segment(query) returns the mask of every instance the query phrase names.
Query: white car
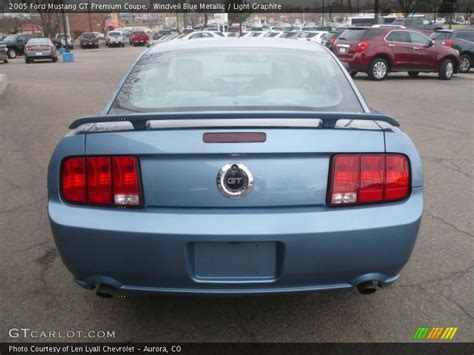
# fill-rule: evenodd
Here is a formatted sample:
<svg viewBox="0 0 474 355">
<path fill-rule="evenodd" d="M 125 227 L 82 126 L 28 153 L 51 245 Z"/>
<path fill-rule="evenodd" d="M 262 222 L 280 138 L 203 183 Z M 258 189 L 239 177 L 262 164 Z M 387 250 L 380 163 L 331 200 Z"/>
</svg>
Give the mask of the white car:
<svg viewBox="0 0 474 355">
<path fill-rule="evenodd" d="M 124 47 L 125 45 L 125 36 L 119 31 L 111 31 L 107 33 L 106 42 L 106 46 L 110 47 L 119 46 Z"/>
<path fill-rule="evenodd" d="M 249 31 L 242 35 L 242 37 L 260 37 L 264 36 L 267 32 L 259 31 Z"/>
<path fill-rule="evenodd" d="M 195 31 L 197 32 L 192 32 L 180 38 L 180 40 L 200 39 L 201 38 L 220 38 L 225 37 L 223 33 L 222 32 L 208 31 Z"/>
<path fill-rule="evenodd" d="M 93 32 L 97 37 L 98 39 L 103 40 L 105 37 L 106 36 L 102 33 L 97 32 Z"/>
<path fill-rule="evenodd" d="M 304 40 L 314 42 L 321 44 L 323 36 L 329 32 L 327 31 L 306 31 L 308 32 L 303 32 L 298 39 L 299 40 Z"/>
</svg>

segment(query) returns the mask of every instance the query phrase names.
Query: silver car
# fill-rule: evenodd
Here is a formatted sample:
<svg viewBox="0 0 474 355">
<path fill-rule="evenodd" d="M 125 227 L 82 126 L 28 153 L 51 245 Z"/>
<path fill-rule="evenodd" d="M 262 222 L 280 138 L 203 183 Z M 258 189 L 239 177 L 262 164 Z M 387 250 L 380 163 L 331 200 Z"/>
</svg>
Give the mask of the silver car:
<svg viewBox="0 0 474 355">
<path fill-rule="evenodd" d="M 7 47 L 5 43 L 0 43 L 0 61 L 3 63 L 8 63 Z"/>
<path fill-rule="evenodd" d="M 25 58 L 25 62 L 29 63 L 35 60 L 51 59 L 54 63 L 58 61 L 58 53 L 54 45 L 49 38 L 31 38 L 27 43 L 24 50 Z"/>
</svg>

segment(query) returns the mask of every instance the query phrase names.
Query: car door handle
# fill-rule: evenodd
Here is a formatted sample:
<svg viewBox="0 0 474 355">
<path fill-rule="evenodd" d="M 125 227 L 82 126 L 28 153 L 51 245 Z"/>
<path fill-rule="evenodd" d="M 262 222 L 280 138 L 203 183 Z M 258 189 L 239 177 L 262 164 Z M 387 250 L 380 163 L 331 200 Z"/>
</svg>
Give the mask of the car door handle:
<svg viewBox="0 0 474 355">
<path fill-rule="evenodd" d="M 395 44 L 389 44 L 389 47 L 395 47 Z"/>
<path fill-rule="evenodd" d="M 415 50 L 419 50 L 421 48 L 417 47 L 411 47 Z"/>
</svg>

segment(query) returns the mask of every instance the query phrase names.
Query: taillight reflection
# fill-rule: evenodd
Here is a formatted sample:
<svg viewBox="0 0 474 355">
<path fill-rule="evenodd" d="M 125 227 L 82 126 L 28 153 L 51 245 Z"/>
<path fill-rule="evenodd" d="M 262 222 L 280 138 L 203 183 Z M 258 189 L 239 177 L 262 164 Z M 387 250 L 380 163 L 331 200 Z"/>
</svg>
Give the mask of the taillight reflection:
<svg viewBox="0 0 474 355">
<path fill-rule="evenodd" d="M 62 163 L 61 174 L 61 192 L 64 200 L 71 203 L 78 203 L 94 205 L 139 206 L 142 204 L 142 199 L 138 163 L 136 157 L 124 156 L 96 156 L 92 157 L 73 157 L 64 159 Z"/>
<path fill-rule="evenodd" d="M 330 184 L 328 200 L 328 205 L 335 206 L 351 205 L 386 202 L 400 200 L 406 198 L 410 192 L 410 170 L 408 158 L 404 155 L 400 154 L 338 154 L 333 157 L 330 178 Z"/>
</svg>

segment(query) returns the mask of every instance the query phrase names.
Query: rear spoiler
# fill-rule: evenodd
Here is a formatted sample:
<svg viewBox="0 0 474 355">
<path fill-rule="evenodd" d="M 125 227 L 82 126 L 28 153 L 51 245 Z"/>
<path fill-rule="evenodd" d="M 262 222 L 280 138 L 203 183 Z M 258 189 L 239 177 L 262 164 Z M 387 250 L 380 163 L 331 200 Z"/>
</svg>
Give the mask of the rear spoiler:
<svg viewBox="0 0 474 355">
<path fill-rule="evenodd" d="M 275 111 L 255 112 L 245 111 L 243 112 L 210 112 L 206 113 L 192 112 L 164 113 L 147 113 L 116 115 L 88 116 L 77 119 L 69 125 L 69 129 L 76 129 L 82 125 L 98 123 L 126 122 L 130 122 L 134 130 L 145 130 L 149 127 L 148 122 L 151 121 L 185 121 L 188 123 L 181 128 L 192 128 L 189 124 L 190 120 L 203 121 L 217 120 L 215 127 L 222 127 L 222 123 L 226 120 L 232 120 L 239 123 L 236 127 L 241 128 L 245 127 L 246 119 L 249 123 L 249 127 L 256 127 L 251 122 L 257 120 L 269 123 L 272 122 L 269 126 L 276 127 L 287 127 L 298 126 L 292 124 L 292 120 L 309 120 L 319 120 L 322 124 L 312 128 L 335 128 L 337 121 L 342 120 L 375 121 L 384 122 L 399 128 L 400 124 L 395 119 L 389 116 L 377 113 L 349 113 L 327 112 L 289 112 Z M 231 128 L 233 126 L 225 123 L 224 128 Z M 266 125 L 262 123 L 262 128 Z"/>
</svg>

